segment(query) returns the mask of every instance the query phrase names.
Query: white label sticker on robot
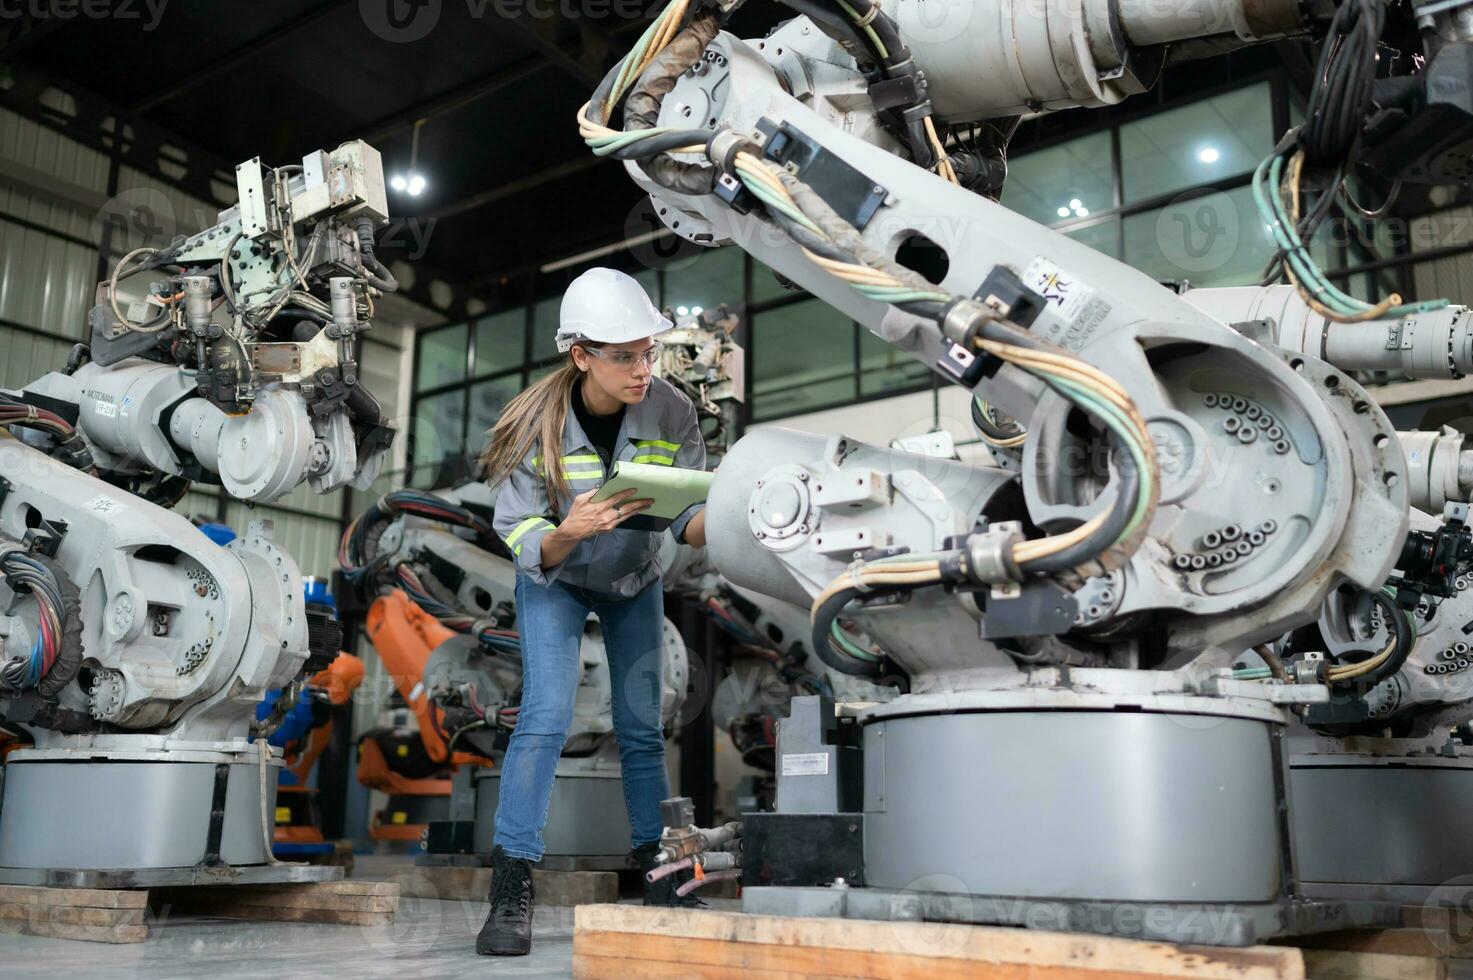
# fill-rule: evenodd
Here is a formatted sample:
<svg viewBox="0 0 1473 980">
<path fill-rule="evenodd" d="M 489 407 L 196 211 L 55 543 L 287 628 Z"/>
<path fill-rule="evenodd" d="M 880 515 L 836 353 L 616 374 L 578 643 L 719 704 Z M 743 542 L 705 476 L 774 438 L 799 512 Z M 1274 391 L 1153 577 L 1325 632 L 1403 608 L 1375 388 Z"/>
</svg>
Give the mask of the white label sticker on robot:
<svg viewBox="0 0 1473 980">
<path fill-rule="evenodd" d="M 829 771 L 829 757 L 827 753 L 791 753 L 782 755 L 782 766 L 781 775 L 786 776 L 817 775 L 827 775 Z"/>
<path fill-rule="evenodd" d="M 1110 310 L 1109 304 L 1098 296 L 1096 290 L 1052 262 L 1040 256 L 1034 259 L 1023 272 L 1022 281 L 1028 287 L 1039 293 L 1058 316 L 1058 320 L 1047 317 L 1033 328 L 1065 348 L 1078 349 Z"/>
<path fill-rule="evenodd" d="M 95 404 L 95 413 L 101 416 L 110 417 L 116 417 L 117 413 L 117 406 L 109 402 L 98 401 L 93 404 Z"/>
<path fill-rule="evenodd" d="M 100 495 L 88 501 L 84 506 L 89 509 L 100 514 L 106 514 L 123 510 L 122 504 L 110 497 Z"/>
</svg>

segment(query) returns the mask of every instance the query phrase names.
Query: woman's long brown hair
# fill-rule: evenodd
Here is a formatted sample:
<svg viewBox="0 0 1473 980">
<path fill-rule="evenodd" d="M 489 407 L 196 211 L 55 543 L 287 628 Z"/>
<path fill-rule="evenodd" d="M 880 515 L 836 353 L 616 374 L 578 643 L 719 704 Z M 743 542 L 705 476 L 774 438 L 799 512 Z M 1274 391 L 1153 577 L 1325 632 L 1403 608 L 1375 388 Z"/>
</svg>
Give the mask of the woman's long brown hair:
<svg viewBox="0 0 1473 980">
<path fill-rule="evenodd" d="M 480 458 L 482 470 L 488 483 L 493 486 L 505 479 L 520 465 L 535 443 L 539 444 L 544 482 L 551 508 L 558 513 L 562 495 L 568 492 L 561 449 L 572 387 L 582 375 L 570 355 L 566 362 L 551 374 L 540 379 L 509 402 L 490 431 L 487 444 Z"/>
</svg>

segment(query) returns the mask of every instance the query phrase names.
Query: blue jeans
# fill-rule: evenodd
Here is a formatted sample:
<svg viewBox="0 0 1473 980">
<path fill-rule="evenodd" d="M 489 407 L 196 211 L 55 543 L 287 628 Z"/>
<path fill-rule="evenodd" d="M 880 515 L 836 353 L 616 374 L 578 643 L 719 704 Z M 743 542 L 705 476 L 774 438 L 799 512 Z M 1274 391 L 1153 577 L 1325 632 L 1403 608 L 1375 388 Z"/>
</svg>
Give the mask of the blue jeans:
<svg viewBox="0 0 1473 980">
<path fill-rule="evenodd" d="M 494 841 L 509 855 L 538 862 L 545 850 L 542 836 L 559 759 L 571 725 L 580 670 L 580 647 L 588 614 L 592 611 L 601 623 L 613 692 L 612 715 L 621 761 L 623 787 L 634 847 L 660 839 L 662 831 L 659 803 L 669 796 L 661 718 L 661 691 L 663 639 L 663 589 L 659 578 L 632 598 L 612 600 L 555 581 L 543 587 L 518 574 L 515 594 L 524 668 L 521 708 L 502 766 Z M 587 820 L 601 820 L 600 814 L 587 814 Z"/>
</svg>

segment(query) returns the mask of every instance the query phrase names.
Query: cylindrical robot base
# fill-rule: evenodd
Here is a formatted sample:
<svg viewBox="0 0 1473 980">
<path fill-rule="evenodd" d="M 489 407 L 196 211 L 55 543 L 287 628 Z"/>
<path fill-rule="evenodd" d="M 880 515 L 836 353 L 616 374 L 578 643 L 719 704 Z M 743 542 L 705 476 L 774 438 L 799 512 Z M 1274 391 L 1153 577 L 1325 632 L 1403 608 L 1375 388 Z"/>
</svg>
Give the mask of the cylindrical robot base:
<svg viewBox="0 0 1473 980">
<path fill-rule="evenodd" d="M 8 869 L 72 869 L 97 870 L 187 869 L 209 864 L 210 854 L 226 866 L 266 864 L 257 762 L 53 761 L 12 761 L 8 764 L 0 810 L 0 873 Z M 273 815 L 278 766 L 268 772 L 267 815 Z M 212 814 L 217 799 L 223 803 L 223 818 L 212 834 Z"/>
</svg>

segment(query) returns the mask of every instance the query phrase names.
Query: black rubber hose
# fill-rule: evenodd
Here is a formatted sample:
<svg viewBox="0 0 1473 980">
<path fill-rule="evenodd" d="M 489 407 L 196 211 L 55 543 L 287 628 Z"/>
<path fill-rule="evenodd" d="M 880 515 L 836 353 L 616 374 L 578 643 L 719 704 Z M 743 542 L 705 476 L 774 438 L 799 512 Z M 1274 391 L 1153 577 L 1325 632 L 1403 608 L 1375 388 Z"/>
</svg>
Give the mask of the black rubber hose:
<svg viewBox="0 0 1473 980">
<path fill-rule="evenodd" d="M 847 657 L 834 649 L 830 639 L 830 630 L 841 610 L 851 601 L 862 593 L 853 588 L 840 591 L 825 601 L 816 612 L 811 637 L 811 645 L 819 657 L 827 666 L 846 675 L 873 678 L 883 676 L 883 661 L 866 662 Z M 877 589 L 866 595 L 872 595 L 885 590 Z"/>
<path fill-rule="evenodd" d="M 621 160 L 644 160 L 681 147 L 692 146 L 704 147 L 716 133 L 713 129 L 694 129 L 678 131 L 640 140 L 607 156 Z"/>
<path fill-rule="evenodd" d="M 1415 637 L 1406 615 L 1391 596 L 1380 590 L 1367 592 L 1373 602 L 1381 608 L 1391 627 L 1396 646 L 1390 658 L 1379 667 L 1367 674 L 1334 682 L 1345 685 L 1356 686 L 1364 685 L 1365 690 L 1369 690 L 1381 681 L 1399 671 L 1411 653 L 1415 642 Z"/>
<path fill-rule="evenodd" d="M 1018 566 L 1024 572 L 1042 574 L 1066 571 L 1098 557 L 1116 543 L 1124 533 L 1136 506 L 1141 476 L 1133 455 L 1129 451 L 1120 453 L 1115 462 L 1120 478 L 1118 492 L 1104 522 L 1084 539 L 1058 552 L 1022 563 Z M 1047 383 L 1067 399 L 1069 395 L 1049 382 Z"/>
<path fill-rule="evenodd" d="M 1140 482 L 1140 475 L 1132 455 L 1128 452 L 1120 454 L 1117 464 L 1120 477 L 1118 493 L 1104 522 L 1086 538 L 1057 552 L 1019 564 L 1019 568 L 1026 573 L 1045 574 L 1067 571 L 1099 557 L 1121 538 L 1135 508 Z"/>
<path fill-rule="evenodd" d="M 363 255 L 363 279 L 382 292 L 389 293 L 397 292 L 400 287 L 396 277 L 374 256 L 368 252 Z"/>
</svg>

